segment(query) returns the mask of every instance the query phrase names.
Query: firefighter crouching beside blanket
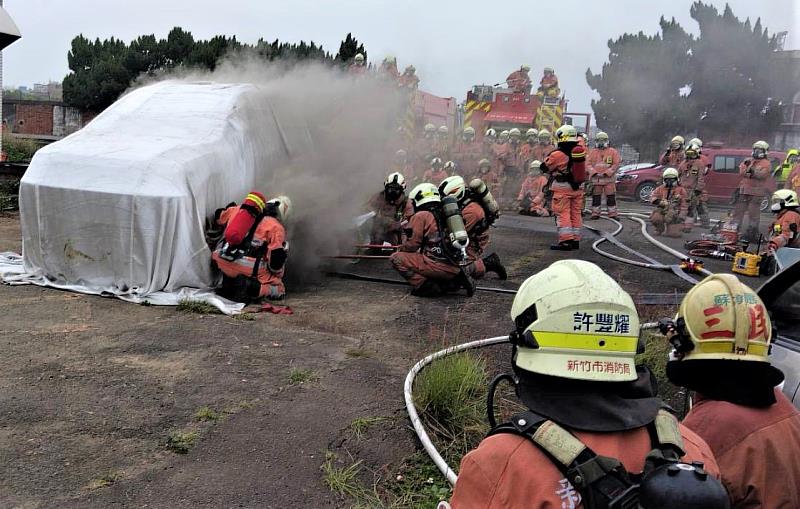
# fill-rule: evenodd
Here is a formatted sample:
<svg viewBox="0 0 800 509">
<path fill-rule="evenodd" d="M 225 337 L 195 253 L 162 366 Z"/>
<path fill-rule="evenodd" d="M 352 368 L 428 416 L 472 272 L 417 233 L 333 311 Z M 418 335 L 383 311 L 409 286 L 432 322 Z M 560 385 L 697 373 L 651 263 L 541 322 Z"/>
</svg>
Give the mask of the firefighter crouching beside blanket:
<svg viewBox="0 0 800 509">
<path fill-rule="evenodd" d="M 585 182 L 586 170 L 586 148 L 578 144 L 577 131 L 575 127 L 570 125 L 563 125 L 556 132 L 557 148 L 546 157 L 542 168 L 553 176 L 553 182 L 551 186 L 552 194 L 552 211 L 556 218 L 558 234 L 558 242 L 549 247 L 554 250 L 566 251 L 579 249 L 582 225 L 582 212 L 584 205 L 584 192 L 581 186 Z"/>
<path fill-rule="evenodd" d="M 450 504 L 440 503 L 440 508 L 466 509 L 625 508 L 693 508 L 720 509 L 729 507 L 724 489 L 714 477 L 719 471 L 707 443 L 676 421 L 657 397 L 652 373 L 644 366 L 635 366 L 635 356 L 640 347 L 638 314 L 631 298 L 612 278 L 591 262 L 571 259 L 559 261 L 524 281 L 515 297 L 510 313 L 515 326 L 511 334 L 513 375 L 501 375 L 490 385 L 487 406 L 490 427 L 489 436 L 463 458 Z M 494 391 L 501 380 L 512 384 L 526 410 L 511 417 L 508 423 L 496 424 L 492 407 Z"/>
<path fill-rule="evenodd" d="M 280 299 L 285 296 L 285 288 L 282 280 L 288 253 L 288 246 L 284 224 L 290 213 L 291 203 L 288 197 L 280 196 L 266 202 L 262 193 L 250 192 L 240 207 L 234 203 L 223 209 L 219 209 L 215 214 L 217 224 L 225 228 L 224 237 L 212 254 L 212 261 L 223 274 L 222 285 L 218 292 L 223 297 L 240 302 L 250 302 L 261 298 Z"/>
</svg>

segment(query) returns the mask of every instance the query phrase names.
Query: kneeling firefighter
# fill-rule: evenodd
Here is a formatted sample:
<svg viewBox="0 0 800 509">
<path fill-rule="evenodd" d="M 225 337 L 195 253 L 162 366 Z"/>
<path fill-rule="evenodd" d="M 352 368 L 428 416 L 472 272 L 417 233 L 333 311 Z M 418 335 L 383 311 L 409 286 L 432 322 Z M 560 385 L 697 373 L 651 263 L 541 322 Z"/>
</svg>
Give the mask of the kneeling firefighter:
<svg viewBox="0 0 800 509">
<path fill-rule="evenodd" d="M 558 147 L 546 157 L 541 169 L 552 174 L 554 181 L 551 186 L 552 194 L 552 211 L 556 218 L 558 234 L 558 242 L 549 247 L 554 250 L 566 251 L 578 249 L 581 236 L 582 222 L 582 213 L 584 206 L 584 192 L 582 188 L 586 175 L 586 148 L 578 144 L 577 129 L 571 125 L 563 125 L 556 132 Z"/>
<path fill-rule="evenodd" d="M 499 257 L 496 253 L 483 257 L 484 252 L 490 241 L 489 229 L 500 215 L 499 206 L 485 184 L 479 179 L 473 179 L 468 189 L 462 176 L 454 175 L 442 181 L 439 187 L 440 196 L 455 198 L 459 205 L 469 239 L 469 244 L 467 248 L 467 264 L 463 270 L 472 277 L 476 279 L 482 278 L 488 272 L 495 272 L 500 280 L 507 280 L 507 273 Z"/>
<path fill-rule="evenodd" d="M 402 173 L 392 172 L 384 180 L 384 187 L 382 191 L 373 196 L 367 204 L 367 208 L 375 213 L 370 234 L 370 244 L 379 244 L 388 243 L 392 245 L 399 245 L 402 240 L 402 229 L 413 213 L 412 206 L 405 194 L 406 182 Z"/>
<path fill-rule="evenodd" d="M 679 171 L 674 168 L 666 168 L 662 175 L 663 183 L 655 189 L 651 195 L 651 203 L 657 207 L 650 215 L 650 220 L 657 234 L 680 238 L 682 234 L 682 229 L 688 210 L 689 195 L 684 188 L 679 185 Z"/>
<path fill-rule="evenodd" d="M 721 509 L 730 507 L 724 489 L 716 478 L 718 467 L 706 443 L 664 410 L 656 395 L 654 377 L 645 366 L 635 366 L 635 356 L 642 344 L 639 335 L 639 318 L 631 298 L 613 279 L 594 264 L 580 260 L 561 260 L 527 279 L 517 293 L 510 312 L 515 326 L 511 334 L 513 374 L 501 375 L 491 384 L 487 402 L 490 433 L 479 445 L 462 459 L 457 482 L 450 503 L 453 509 L 487 508 L 686 509 Z M 508 423 L 496 425 L 493 408 L 493 392 L 502 379 L 513 384 L 517 396 L 528 410 L 513 416 Z"/>
<path fill-rule="evenodd" d="M 461 269 L 466 263 L 469 240 L 457 202 L 453 197 L 446 197 L 443 201 L 436 186 L 429 183 L 422 183 L 415 187 L 410 194 L 414 210 L 406 230 L 406 239 L 397 252 L 390 256 L 391 265 L 412 285 L 412 295 L 429 297 L 438 296 L 451 289 L 465 288 L 468 296 L 472 296 L 475 289 L 474 281 Z"/>
<path fill-rule="evenodd" d="M 695 391 L 694 403 L 683 423 L 707 442 L 717 459 L 723 483 L 727 489 L 734 509 L 756 508 L 771 509 L 800 507 L 800 413 L 777 386 L 784 380 L 784 374 L 768 362 L 774 332 L 768 311 L 760 297 L 732 274 L 713 274 L 694 286 L 685 296 L 674 320 L 665 319 L 658 323 L 674 349 L 666 366 L 666 375 L 673 384 Z"/>
<path fill-rule="evenodd" d="M 770 210 L 775 214 L 775 218 L 771 225 L 769 235 L 768 252 L 773 253 L 778 249 L 785 247 L 800 248 L 800 213 L 797 212 L 800 207 L 797 192 L 786 189 L 782 189 L 773 193 Z"/>
<path fill-rule="evenodd" d="M 285 288 L 282 280 L 288 253 L 288 246 L 284 224 L 290 213 L 291 203 L 288 197 L 280 196 L 267 202 L 259 192 L 251 192 L 240 206 L 233 204 L 215 213 L 217 224 L 225 228 L 224 237 L 212 254 L 212 259 L 223 275 L 222 286 L 218 292 L 223 297 L 240 302 L 249 302 L 264 297 L 271 299 L 282 299 L 285 294 Z"/>
</svg>

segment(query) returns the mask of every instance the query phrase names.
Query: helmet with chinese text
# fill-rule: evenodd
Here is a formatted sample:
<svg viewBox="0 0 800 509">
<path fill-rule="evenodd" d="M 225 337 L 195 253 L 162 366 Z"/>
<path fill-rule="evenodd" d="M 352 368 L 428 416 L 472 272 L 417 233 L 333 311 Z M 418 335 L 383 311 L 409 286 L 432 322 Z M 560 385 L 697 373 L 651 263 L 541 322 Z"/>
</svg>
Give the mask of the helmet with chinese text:
<svg viewBox="0 0 800 509">
<path fill-rule="evenodd" d="M 618 283 L 595 264 L 586 261 L 570 259 L 558 261 L 527 279 L 520 287 L 512 305 L 511 314 L 515 327 L 512 337 L 517 348 L 513 361 L 516 368 L 539 374 L 580 380 L 616 382 L 637 380 L 634 358 L 637 352 L 639 335 L 639 318 L 631 296 L 621 288 Z"/>
</svg>

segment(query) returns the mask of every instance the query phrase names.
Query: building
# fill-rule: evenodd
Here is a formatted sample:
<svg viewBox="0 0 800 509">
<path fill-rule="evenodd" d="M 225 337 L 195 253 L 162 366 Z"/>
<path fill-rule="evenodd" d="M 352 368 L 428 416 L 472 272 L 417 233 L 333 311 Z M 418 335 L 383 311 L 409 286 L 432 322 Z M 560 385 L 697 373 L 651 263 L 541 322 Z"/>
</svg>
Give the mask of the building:
<svg viewBox="0 0 800 509">
<path fill-rule="evenodd" d="M 783 104 L 783 122 L 773 134 L 771 143 L 776 150 L 786 150 L 800 147 L 800 50 L 776 51 L 771 63 L 774 67 L 773 75 L 783 77 L 774 84 L 778 93 L 778 97 Z"/>
<path fill-rule="evenodd" d="M 66 106 L 62 101 L 36 100 L 22 100 L 10 97 L 4 97 L 2 107 L 2 121 L 5 134 L 10 134 L 43 142 L 55 141 L 76 131 L 81 128 L 93 118 L 94 114 L 83 112 L 77 108 Z"/>
</svg>

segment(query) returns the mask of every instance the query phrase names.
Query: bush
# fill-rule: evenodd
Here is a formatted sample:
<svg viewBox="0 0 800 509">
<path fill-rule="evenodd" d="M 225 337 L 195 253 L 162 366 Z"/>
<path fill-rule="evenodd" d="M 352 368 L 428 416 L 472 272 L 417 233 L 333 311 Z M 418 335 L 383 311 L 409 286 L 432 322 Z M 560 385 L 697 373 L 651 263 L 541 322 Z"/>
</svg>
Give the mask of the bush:
<svg viewBox="0 0 800 509">
<path fill-rule="evenodd" d="M 17 210 L 19 206 L 18 203 L 18 199 L 20 180 L 13 179 L 11 180 L 0 180 L 0 211 L 13 210 Z"/>
<path fill-rule="evenodd" d="M 645 331 L 643 334 L 646 342 L 645 353 L 638 355 L 636 361 L 637 365 L 644 364 L 651 370 L 658 382 L 658 390 L 660 398 L 676 411 L 681 419 L 684 415 L 685 397 L 685 390 L 672 384 L 668 379 L 666 375 L 666 366 L 671 347 L 662 335 L 656 331 Z"/>
<path fill-rule="evenodd" d="M 29 162 L 32 158 L 34 154 L 40 147 L 34 140 L 12 136 L 5 136 L 3 139 L 3 150 L 6 152 L 8 161 L 15 163 Z"/>
</svg>

